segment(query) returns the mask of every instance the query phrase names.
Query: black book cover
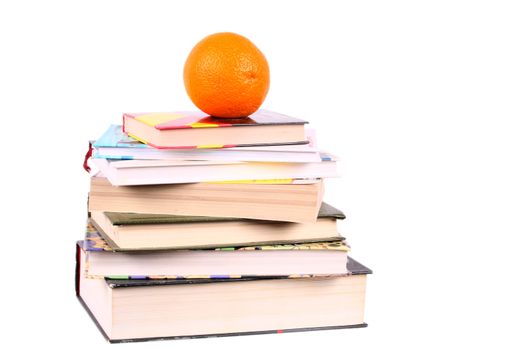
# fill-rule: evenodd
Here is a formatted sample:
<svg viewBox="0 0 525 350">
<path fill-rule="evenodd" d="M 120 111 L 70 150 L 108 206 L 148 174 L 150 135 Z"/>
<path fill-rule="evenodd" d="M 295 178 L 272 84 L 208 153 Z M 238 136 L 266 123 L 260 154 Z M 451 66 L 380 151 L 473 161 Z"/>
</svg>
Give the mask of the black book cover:
<svg viewBox="0 0 525 350">
<path fill-rule="evenodd" d="M 80 265 L 81 247 L 82 241 L 78 241 L 76 245 L 76 258 L 75 287 L 77 298 L 107 341 L 111 343 L 118 343 L 141 342 L 161 340 L 192 339 L 196 338 L 217 337 L 252 335 L 272 334 L 312 331 L 368 327 L 367 323 L 349 325 L 285 329 L 277 329 L 261 331 L 211 334 L 184 336 L 155 337 L 149 338 L 120 339 L 118 340 L 110 339 L 104 331 L 92 313 L 79 294 L 80 270 Z M 224 279 L 154 279 L 128 280 L 106 279 L 106 282 L 110 288 L 124 288 L 144 286 L 158 286 L 178 284 L 205 283 L 225 283 L 256 280 L 257 279 L 278 279 L 272 276 L 260 278 Z M 373 271 L 348 256 L 347 266 L 349 274 L 354 275 L 371 274 Z"/>
<path fill-rule="evenodd" d="M 92 313 L 80 296 L 78 296 L 78 299 L 103 336 L 108 342 L 113 344 L 120 343 L 127 343 L 144 342 L 164 340 L 194 339 L 214 337 L 223 337 L 240 336 L 253 335 L 274 334 L 313 331 L 330 330 L 342 329 L 357 328 L 363 328 L 369 325 L 366 323 L 351 325 L 317 327 L 305 328 L 283 329 L 275 330 L 255 331 L 247 332 L 204 334 L 199 335 L 179 336 L 158 337 L 142 338 L 119 339 L 117 340 L 109 338 Z"/>
</svg>

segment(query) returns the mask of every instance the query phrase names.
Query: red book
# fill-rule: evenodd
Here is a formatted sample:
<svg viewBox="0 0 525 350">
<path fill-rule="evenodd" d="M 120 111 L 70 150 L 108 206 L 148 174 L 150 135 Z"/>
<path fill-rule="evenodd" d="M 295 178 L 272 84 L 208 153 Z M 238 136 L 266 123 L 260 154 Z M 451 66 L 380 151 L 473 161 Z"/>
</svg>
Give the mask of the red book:
<svg viewBox="0 0 525 350">
<path fill-rule="evenodd" d="M 130 136 L 144 143 L 157 148 L 175 149 L 179 148 L 220 148 L 250 146 L 284 145 L 303 144 L 308 143 L 304 126 L 306 121 L 266 110 L 259 110 L 247 118 L 229 119 L 211 117 L 201 112 L 166 112 L 144 113 L 124 113 L 123 118 L 123 131 Z"/>
</svg>

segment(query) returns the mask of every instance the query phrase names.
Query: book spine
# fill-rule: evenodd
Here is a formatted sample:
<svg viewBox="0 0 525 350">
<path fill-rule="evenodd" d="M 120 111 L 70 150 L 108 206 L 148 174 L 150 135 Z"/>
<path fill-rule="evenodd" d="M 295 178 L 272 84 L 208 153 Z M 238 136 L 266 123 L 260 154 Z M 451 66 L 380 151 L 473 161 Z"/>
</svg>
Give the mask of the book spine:
<svg viewBox="0 0 525 350">
<path fill-rule="evenodd" d="M 76 245 L 76 257 L 75 276 L 75 286 L 76 296 L 78 297 L 80 293 L 80 255 L 81 257 L 80 247 L 78 243 Z"/>
</svg>

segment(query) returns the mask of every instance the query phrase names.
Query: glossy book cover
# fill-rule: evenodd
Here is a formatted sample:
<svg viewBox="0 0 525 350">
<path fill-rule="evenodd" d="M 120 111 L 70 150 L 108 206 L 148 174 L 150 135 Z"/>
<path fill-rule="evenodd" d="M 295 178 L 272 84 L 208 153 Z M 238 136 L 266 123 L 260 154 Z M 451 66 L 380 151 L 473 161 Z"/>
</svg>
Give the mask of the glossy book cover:
<svg viewBox="0 0 525 350">
<path fill-rule="evenodd" d="M 105 147 L 120 148 L 142 148 L 146 149 L 151 147 L 125 134 L 123 131 L 122 125 L 117 125 L 113 124 L 108 128 L 100 138 L 93 142 L 92 146 L 96 148 L 100 147 L 105 148 Z"/>
<path fill-rule="evenodd" d="M 196 128 L 236 127 L 243 126 L 278 125 L 305 124 L 308 122 L 303 120 L 278 113 L 265 110 L 259 110 L 246 118 L 227 119 L 221 118 L 216 118 L 199 111 L 167 112 L 139 113 L 124 113 L 124 123 L 127 116 L 159 130 L 166 130 Z"/>
<path fill-rule="evenodd" d="M 162 112 L 140 113 L 123 113 L 123 132 L 141 142 L 158 149 L 197 149 L 284 145 L 294 145 L 307 144 L 304 125 L 306 121 L 266 110 L 259 110 L 248 117 L 225 119 L 212 117 L 199 111 L 189 112 Z"/>
</svg>

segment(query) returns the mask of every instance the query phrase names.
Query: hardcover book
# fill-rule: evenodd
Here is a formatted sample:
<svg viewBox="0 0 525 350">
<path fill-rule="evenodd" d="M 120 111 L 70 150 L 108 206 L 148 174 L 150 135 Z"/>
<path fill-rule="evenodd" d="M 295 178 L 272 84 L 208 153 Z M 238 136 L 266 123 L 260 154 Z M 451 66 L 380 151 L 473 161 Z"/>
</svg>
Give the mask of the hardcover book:
<svg viewBox="0 0 525 350">
<path fill-rule="evenodd" d="M 99 278 L 113 276 L 126 276 L 132 278 L 147 276 L 154 276 L 184 278 L 191 276 L 255 276 L 321 275 L 326 276 L 342 274 L 346 273 L 345 264 L 349 248 L 344 241 L 320 242 L 289 244 L 218 248 L 120 252 L 113 251 L 92 225 L 88 223 L 84 240 L 82 246 L 86 259 L 86 276 L 93 278 Z"/>
<path fill-rule="evenodd" d="M 123 213 L 92 211 L 90 217 L 93 224 L 114 251 L 152 250 L 165 249 L 196 249 L 294 243 L 299 243 L 343 240 L 337 229 L 337 220 L 345 218 L 344 214 L 339 210 L 323 202 L 316 221 L 311 223 L 293 223 L 235 218 L 231 217 L 219 217 Z"/>
<path fill-rule="evenodd" d="M 304 125 L 306 121 L 266 110 L 259 110 L 247 118 L 231 119 L 214 118 L 199 111 L 193 112 L 128 113 L 123 114 L 123 131 L 130 136 L 144 143 L 156 148 L 218 148 L 240 146 L 303 144 L 307 143 Z"/>
<path fill-rule="evenodd" d="M 365 327 L 364 316 L 366 277 L 371 271 L 351 258 L 347 260 L 346 275 L 332 277 L 300 276 L 257 278 L 249 277 L 245 278 L 149 279 L 90 279 L 85 276 L 85 252 L 77 244 L 76 292 L 80 301 L 106 339 L 111 342 L 123 342 L 257 334 Z"/>
</svg>

